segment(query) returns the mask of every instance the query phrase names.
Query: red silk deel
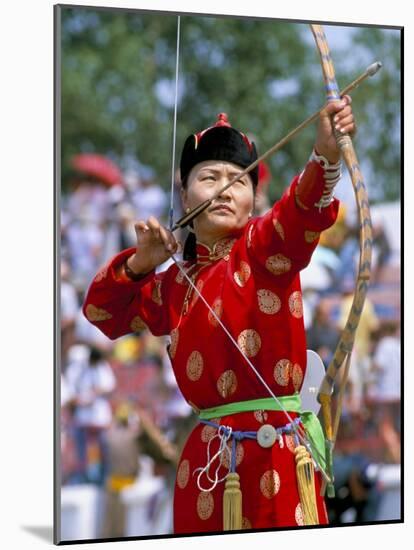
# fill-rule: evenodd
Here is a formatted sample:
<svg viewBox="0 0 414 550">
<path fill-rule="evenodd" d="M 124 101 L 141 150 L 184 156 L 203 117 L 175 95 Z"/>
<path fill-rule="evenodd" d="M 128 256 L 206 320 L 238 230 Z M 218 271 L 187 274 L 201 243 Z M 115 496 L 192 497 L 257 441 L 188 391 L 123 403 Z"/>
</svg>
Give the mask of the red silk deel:
<svg viewBox="0 0 414 550">
<path fill-rule="evenodd" d="M 265 215 L 250 220 L 242 230 L 219 241 L 211 249 L 201 243 L 197 244 L 197 260 L 180 263 L 203 296 L 276 395 L 290 395 L 300 390 L 306 367 L 306 343 L 299 272 L 308 264 L 319 239 L 320 232 L 333 224 L 336 218 L 339 204 L 336 198 L 327 208 L 303 210 L 296 204 L 295 195 L 298 182 L 297 176 L 284 194 Z M 111 339 L 148 327 L 155 336 L 170 335 L 169 353 L 178 385 L 185 399 L 200 410 L 228 403 L 269 397 L 265 388 L 218 323 L 175 264 L 162 273 L 151 272 L 140 281 L 134 282 L 126 277 L 122 268 L 123 262 L 136 251 L 131 247 L 117 255 L 97 274 L 88 291 L 83 308 L 85 316 Z M 261 448 L 255 440 L 244 440 L 237 445 L 236 461 L 243 495 L 243 527 L 258 528 L 303 525 L 303 518 L 297 486 L 292 436 L 285 435 L 282 446 L 277 442 L 270 448 Z M 198 424 L 189 437 L 178 465 L 174 502 L 174 533 L 222 531 L 222 499 L 224 483 L 220 483 L 210 492 L 201 491 L 197 485 L 196 469 L 207 464 L 207 444 L 215 434 L 214 427 Z M 256 431 L 264 422 L 279 427 L 289 422 L 281 411 L 257 411 L 236 414 L 215 421 L 238 429 Z M 319 493 L 320 474 L 316 473 L 316 491 L 320 524 L 327 523 L 325 504 Z M 322 172 L 311 167 L 314 186 L 324 186 Z M 218 441 L 216 437 L 211 444 L 213 454 Z M 221 478 L 227 471 L 223 464 L 219 473 Z"/>
</svg>

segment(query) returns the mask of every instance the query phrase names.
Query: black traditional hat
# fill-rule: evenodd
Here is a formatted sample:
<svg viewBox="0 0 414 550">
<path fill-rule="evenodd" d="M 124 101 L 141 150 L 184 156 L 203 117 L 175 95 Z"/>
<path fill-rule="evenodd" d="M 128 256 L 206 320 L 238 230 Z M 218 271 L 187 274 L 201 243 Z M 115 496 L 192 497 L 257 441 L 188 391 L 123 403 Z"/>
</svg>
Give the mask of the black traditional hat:
<svg viewBox="0 0 414 550">
<path fill-rule="evenodd" d="M 181 180 L 184 187 L 187 185 L 187 178 L 192 168 L 199 163 L 208 160 L 220 160 L 234 163 L 242 168 L 246 168 L 255 161 L 258 157 L 255 144 L 248 139 L 246 135 L 232 127 L 225 113 L 219 113 L 216 124 L 196 134 L 192 134 L 186 139 L 181 156 L 180 167 Z M 190 233 L 187 237 L 184 247 L 183 256 L 185 260 L 191 260 L 196 258 L 196 239 L 194 233 Z M 257 165 L 254 169 L 249 172 L 253 182 L 254 190 L 257 186 L 259 169 Z"/>
<path fill-rule="evenodd" d="M 185 182 L 192 168 L 198 163 L 209 160 L 220 160 L 234 163 L 243 168 L 247 167 L 257 159 L 257 153 L 255 144 L 248 139 L 246 135 L 232 127 L 225 113 L 220 113 L 214 126 L 212 126 L 196 134 L 190 135 L 186 140 L 182 152 L 180 164 L 181 180 Z M 258 182 L 258 166 L 249 172 L 253 182 L 255 188 Z"/>
</svg>

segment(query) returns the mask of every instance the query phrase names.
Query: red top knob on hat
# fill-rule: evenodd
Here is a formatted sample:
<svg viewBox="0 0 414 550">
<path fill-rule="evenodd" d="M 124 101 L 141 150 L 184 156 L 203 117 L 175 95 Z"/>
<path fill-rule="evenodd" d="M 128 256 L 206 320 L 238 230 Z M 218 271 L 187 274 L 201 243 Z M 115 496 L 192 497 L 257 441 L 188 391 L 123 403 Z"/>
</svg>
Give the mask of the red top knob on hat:
<svg viewBox="0 0 414 550">
<path fill-rule="evenodd" d="M 228 120 L 228 117 L 226 113 L 219 113 L 217 117 L 217 121 L 215 125 L 217 127 L 224 126 L 231 127 L 231 125 Z"/>
</svg>

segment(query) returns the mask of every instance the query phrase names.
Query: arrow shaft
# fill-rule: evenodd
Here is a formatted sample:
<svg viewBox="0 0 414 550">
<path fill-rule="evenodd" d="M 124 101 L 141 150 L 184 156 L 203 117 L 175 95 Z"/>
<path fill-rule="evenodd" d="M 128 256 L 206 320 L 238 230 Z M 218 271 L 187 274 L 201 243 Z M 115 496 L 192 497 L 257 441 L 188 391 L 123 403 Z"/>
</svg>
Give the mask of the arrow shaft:
<svg viewBox="0 0 414 550">
<path fill-rule="evenodd" d="M 225 191 L 237 181 L 256 167 L 260 163 L 275 153 L 289 142 L 295 136 L 318 118 L 323 108 L 323 107 L 310 116 L 269 149 L 251 164 L 234 177 L 208 200 L 196 207 L 176 222 L 172 228 L 172 232 L 177 229 L 186 227 L 192 220 L 207 208 Z M 377 62 L 371 65 L 360 75 L 340 92 L 341 97 L 360 85 L 367 78 L 374 75 L 381 67 L 381 63 Z"/>
</svg>

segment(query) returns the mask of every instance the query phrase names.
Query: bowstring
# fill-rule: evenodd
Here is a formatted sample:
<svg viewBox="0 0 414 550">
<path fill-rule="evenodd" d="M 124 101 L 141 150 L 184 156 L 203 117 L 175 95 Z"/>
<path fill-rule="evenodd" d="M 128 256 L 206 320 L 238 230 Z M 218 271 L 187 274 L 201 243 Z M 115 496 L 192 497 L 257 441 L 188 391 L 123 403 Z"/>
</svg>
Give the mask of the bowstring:
<svg viewBox="0 0 414 550">
<path fill-rule="evenodd" d="M 177 18 L 177 28 L 176 51 L 175 83 L 174 113 L 173 126 L 172 160 L 171 177 L 170 207 L 169 219 L 170 231 L 173 226 L 174 202 L 175 169 L 176 141 L 177 112 L 178 102 L 178 85 L 179 69 L 180 47 L 180 29 L 181 21 L 179 15 Z"/>
</svg>

